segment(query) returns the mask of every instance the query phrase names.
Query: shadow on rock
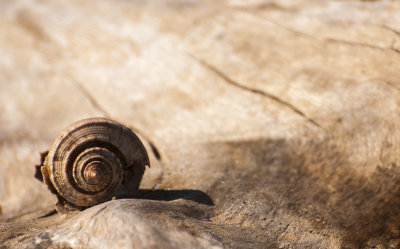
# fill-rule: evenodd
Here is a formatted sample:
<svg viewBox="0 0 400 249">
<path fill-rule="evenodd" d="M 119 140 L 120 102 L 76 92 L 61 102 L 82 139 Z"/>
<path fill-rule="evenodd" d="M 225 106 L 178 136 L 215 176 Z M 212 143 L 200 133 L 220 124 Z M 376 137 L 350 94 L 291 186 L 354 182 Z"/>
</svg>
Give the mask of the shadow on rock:
<svg viewBox="0 0 400 249">
<path fill-rule="evenodd" d="M 143 189 L 133 192 L 135 193 L 122 195 L 117 197 L 117 199 L 127 198 L 136 199 L 158 200 L 163 201 L 171 201 L 179 199 L 190 200 L 204 205 L 213 206 L 214 203 L 210 196 L 203 192 L 199 190 L 149 190 Z"/>
<path fill-rule="evenodd" d="M 361 248 L 375 244 L 390 247 L 393 243 L 400 246 L 400 230 L 398 226 L 400 219 L 400 168 L 398 163 L 386 160 L 380 165 L 368 165 L 364 162 L 355 162 L 348 159 L 358 151 L 347 151 L 340 141 L 330 140 L 310 140 L 306 142 L 294 140 L 261 140 L 236 141 L 213 144 L 208 144 L 209 152 L 220 156 L 211 157 L 215 164 L 225 169 L 224 176 L 207 190 L 215 202 L 215 220 L 225 224 L 255 227 L 255 231 L 270 231 L 263 236 L 265 246 L 274 248 L 279 246 L 276 241 L 290 235 L 291 224 L 302 221 L 305 229 L 303 235 L 310 238 L 325 237 L 340 239 L 343 248 Z M 312 240 L 308 242 L 297 241 L 297 246 L 313 248 Z M 368 167 L 374 169 L 372 174 L 364 174 L 362 170 Z M 242 238 L 238 238 L 232 245 L 237 244 Z M 278 236 L 269 238 L 270 233 Z M 229 155 L 224 157 L 219 155 Z"/>
</svg>

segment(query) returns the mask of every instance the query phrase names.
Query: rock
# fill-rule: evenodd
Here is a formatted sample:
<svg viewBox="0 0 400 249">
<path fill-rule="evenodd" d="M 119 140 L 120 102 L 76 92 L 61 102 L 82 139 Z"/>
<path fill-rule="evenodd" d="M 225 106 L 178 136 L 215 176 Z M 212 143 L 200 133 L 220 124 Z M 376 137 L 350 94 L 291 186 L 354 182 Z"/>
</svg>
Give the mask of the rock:
<svg viewBox="0 0 400 249">
<path fill-rule="evenodd" d="M 0 201 L 3 211 L 0 217 L 0 243 L 3 247 L 102 248 L 146 247 L 201 248 L 395 248 L 399 246 L 400 142 L 399 102 L 400 84 L 398 73 L 400 53 L 398 13 L 400 6 L 396 1 L 219 1 L 198 0 L 158 1 L 42 1 L 0 2 L 0 150 Z M 61 130 L 74 121 L 91 116 L 104 116 L 125 124 L 139 134 L 150 154 L 151 168 L 146 171 L 138 193 L 64 216 L 53 212 L 53 198 L 44 185 L 34 178 L 34 165 L 40 161 L 39 152 L 46 150 Z"/>
<path fill-rule="evenodd" d="M 34 233 L 21 234 L 23 223 L 3 224 L 1 229 L 6 231 L 4 245 L 11 247 L 17 245 L 21 248 L 43 247 L 60 248 L 84 248 L 88 246 L 94 248 L 168 248 L 185 247 L 208 248 L 221 248 L 221 243 L 206 228 L 212 224 L 208 219 L 211 209 L 178 200 L 169 202 L 146 200 L 125 200 L 112 201 L 90 208 L 82 212 L 65 216 L 55 215 L 31 221 L 30 226 L 36 228 Z M 119 231 L 111 232 L 105 228 L 111 225 Z"/>
</svg>

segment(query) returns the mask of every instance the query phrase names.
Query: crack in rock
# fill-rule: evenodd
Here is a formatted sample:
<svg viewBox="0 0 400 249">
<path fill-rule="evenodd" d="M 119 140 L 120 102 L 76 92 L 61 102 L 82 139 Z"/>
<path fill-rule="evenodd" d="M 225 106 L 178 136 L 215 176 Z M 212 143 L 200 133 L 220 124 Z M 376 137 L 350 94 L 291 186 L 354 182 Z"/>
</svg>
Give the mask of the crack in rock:
<svg viewBox="0 0 400 249">
<path fill-rule="evenodd" d="M 191 57 L 198 62 L 203 66 L 219 76 L 220 77 L 227 83 L 235 87 L 245 91 L 251 92 L 255 94 L 263 96 L 272 100 L 292 110 L 292 111 L 306 119 L 309 122 L 315 126 L 324 130 L 324 129 L 321 125 L 311 118 L 307 116 L 304 112 L 299 109 L 292 104 L 268 92 L 246 86 L 234 80 L 218 69 L 212 65 L 205 61 L 194 56 L 190 54 L 187 54 Z"/>
</svg>

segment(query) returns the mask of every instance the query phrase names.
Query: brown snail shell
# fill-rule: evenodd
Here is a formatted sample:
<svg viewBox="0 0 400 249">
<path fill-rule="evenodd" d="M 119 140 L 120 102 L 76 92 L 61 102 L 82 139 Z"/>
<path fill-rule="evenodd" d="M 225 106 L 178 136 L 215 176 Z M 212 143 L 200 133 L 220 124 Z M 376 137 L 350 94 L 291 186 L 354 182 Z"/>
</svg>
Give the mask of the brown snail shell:
<svg viewBox="0 0 400 249">
<path fill-rule="evenodd" d="M 104 118 L 89 118 L 77 122 L 71 125 L 64 130 L 55 141 L 53 145 L 44 159 L 40 168 L 44 182 L 48 185 L 49 189 L 58 197 L 58 206 L 65 204 L 74 207 L 89 207 L 111 199 L 113 196 L 130 193 L 138 188 L 146 166 L 150 164 L 147 153 L 143 145 L 137 136 L 128 128 L 114 121 Z"/>
</svg>

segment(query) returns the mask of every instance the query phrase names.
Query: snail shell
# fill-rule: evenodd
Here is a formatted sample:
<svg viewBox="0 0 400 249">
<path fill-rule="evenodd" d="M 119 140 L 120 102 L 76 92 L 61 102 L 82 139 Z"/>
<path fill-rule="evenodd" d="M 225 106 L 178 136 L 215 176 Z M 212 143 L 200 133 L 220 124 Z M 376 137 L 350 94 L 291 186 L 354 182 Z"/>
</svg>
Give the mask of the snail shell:
<svg viewBox="0 0 400 249">
<path fill-rule="evenodd" d="M 41 171 L 43 179 L 50 189 L 58 198 L 59 204 L 67 204 L 74 207 L 89 207 L 111 199 L 114 195 L 130 193 L 138 188 L 146 166 L 150 164 L 147 153 L 143 145 L 137 136 L 128 128 L 114 121 L 104 118 L 89 118 L 77 122 L 71 125 L 64 130 L 55 141 L 44 160 L 41 166 Z"/>
</svg>

